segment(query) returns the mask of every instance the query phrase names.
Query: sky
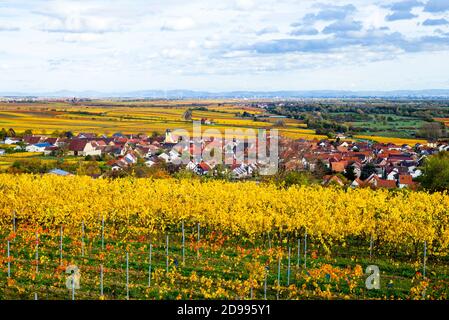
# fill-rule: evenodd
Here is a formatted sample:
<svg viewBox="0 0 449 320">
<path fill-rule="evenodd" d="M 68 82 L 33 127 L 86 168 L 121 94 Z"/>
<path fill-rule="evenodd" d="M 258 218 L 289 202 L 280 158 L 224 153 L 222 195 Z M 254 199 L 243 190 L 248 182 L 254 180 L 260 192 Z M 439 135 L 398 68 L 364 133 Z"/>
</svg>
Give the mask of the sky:
<svg viewBox="0 0 449 320">
<path fill-rule="evenodd" d="M 88 0 L 82 1 L 0 0 L 0 92 L 52 92 L 60 90 L 114 92 L 145 90 L 166 90 L 179 89 L 215 91 L 251 90 L 258 91 L 299 90 L 394 90 L 449 89 L 449 0 L 412 0 L 390 1 L 381 0 L 323 1 L 299 0 L 162 0 Z"/>
</svg>

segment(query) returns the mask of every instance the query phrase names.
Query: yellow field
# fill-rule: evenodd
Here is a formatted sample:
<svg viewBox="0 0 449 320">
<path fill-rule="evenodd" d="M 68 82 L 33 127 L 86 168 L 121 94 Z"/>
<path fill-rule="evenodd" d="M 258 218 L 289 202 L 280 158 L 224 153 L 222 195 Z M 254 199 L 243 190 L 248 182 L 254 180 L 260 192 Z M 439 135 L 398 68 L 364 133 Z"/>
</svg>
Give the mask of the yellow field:
<svg viewBox="0 0 449 320">
<path fill-rule="evenodd" d="M 238 118 L 237 113 L 249 112 L 254 115 L 263 113 L 261 109 L 245 107 L 237 104 L 211 101 L 182 101 L 122 102 L 107 101 L 80 105 L 74 105 L 66 103 L 18 104 L 0 104 L 0 128 L 12 128 L 17 132 L 22 132 L 30 128 L 35 134 L 49 134 L 55 131 L 89 132 L 110 135 L 116 132 L 129 133 L 143 133 L 150 134 L 154 132 L 163 133 L 167 129 L 183 129 L 192 132 L 192 122 L 183 120 L 182 115 L 188 108 L 205 107 L 207 111 L 197 110 L 192 111 L 192 119 L 200 121 L 203 117 L 214 123 L 210 125 L 202 125 L 202 129 L 216 129 L 222 132 L 228 128 L 239 128 L 243 129 L 250 128 L 278 128 L 281 134 L 291 138 L 320 139 L 324 136 L 316 136 L 313 130 L 305 129 L 306 125 L 299 120 L 289 119 L 284 119 L 284 127 L 275 127 L 276 119 L 269 119 L 262 121 L 255 121 L 251 118 Z"/>
<path fill-rule="evenodd" d="M 199 182 L 201 181 L 164 179 L 158 180 L 143 179 L 95 180 L 87 177 L 75 176 L 68 179 L 64 177 L 24 175 L 17 176 L 0 174 L 0 185 L 4 186 L 4 193 L 0 200 L 0 227 L 5 228 L 11 224 L 11 212 L 15 210 L 18 220 L 45 227 L 64 225 L 66 230 L 78 230 L 83 220 L 89 228 L 99 224 L 99 213 L 104 215 L 108 222 L 118 226 L 127 226 L 122 230 L 134 234 L 145 229 L 149 232 L 171 230 L 183 221 L 188 225 L 199 223 L 234 236 L 244 236 L 253 240 L 269 232 L 295 233 L 306 230 L 308 234 L 325 243 L 344 240 L 352 236 L 367 238 L 373 236 L 384 244 L 391 243 L 411 250 L 416 242 L 428 241 L 428 254 L 447 255 L 449 246 L 449 216 L 447 211 L 449 196 L 445 193 L 408 192 L 392 193 L 387 190 L 348 189 L 296 186 L 284 189 L 271 184 L 259 184 L 252 182 L 232 183 L 220 181 Z"/>
<path fill-rule="evenodd" d="M 434 118 L 434 120 L 440 122 L 444 123 L 445 126 L 449 126 L 449 118 Z"/>
<path fill-rule="evenodd" d="M 355 138 L 362 139 L 367 139 L 379 142 L 380 143 L 393 143 L 398 145 L 407 144 L 412 146 L 418 143 L 423 144 L 427 144 L 427 140 L 418 139 L 414 139 L 396 138 L 390 137 L 376 136 L 360 135 L 356 135 Z"/>
</svg>

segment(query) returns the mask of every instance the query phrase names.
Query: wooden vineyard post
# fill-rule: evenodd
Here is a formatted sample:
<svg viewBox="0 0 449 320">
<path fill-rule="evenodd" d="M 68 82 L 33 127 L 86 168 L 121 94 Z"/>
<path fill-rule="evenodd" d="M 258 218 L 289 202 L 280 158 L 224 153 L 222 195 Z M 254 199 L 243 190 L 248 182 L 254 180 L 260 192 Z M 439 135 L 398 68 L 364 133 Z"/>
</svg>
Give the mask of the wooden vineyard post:
<svg viewBox="0 0 449 320">
<path fill-rule="evenodd" d="M 291 247 L 289 247 L 288 250 L 288 261 L 287 278 L 287 286 L 291 285 L 290 284 L 291 265 Z"/>
<path fill-rule="evenodd" d="M 307 231 L 305 232 L 304 241 L 304 267 L 306 270 L 307 266 Z"/>
<path fill-rule="evenodd" d="M 8 268 L 7 270 L 8 276 L 9 279 L 11 276 L 11 270 L 10 253 L 10 242 L 8 239 L 7 244 L 7 254 Z"/>
<path fill-rule="evenodd" d="M 168 273 L 169 269 L 169 236 L 167 232 L 166 237 L 166 273 Z"/>
<path fill-rule="evenodd" d="M 60 255 L 60 264 L 62 267 L 63 261 L 63 228 L 61 225 L 60 230 L 60 243 L 59 247 Z"/>
<path fill-rule="evenodd" d="M 151 282 L 152 266 L 152 244 L 150 244 L 149 261 L 149 272 L 148 283 L 148 287 L 151 287 Z"/>
<path fill-rule="evenodd" d="M 105 223 L 104 218 L 104 214 L 102 217 L 102 236 L 101 245 L 101 249 L 104 250 L 104 227 Z"/>
<path fill-rule="evenodd" d="M 126 252 L 126 299 L 129 300 L 129 254 L 130 253 Z"/>
<path fill-rule="evenodd" d="M 72 272 L 72 281 L 71 285 L 72 289 L 72 300 L 75 300 L 75 272 Z"/>
<path fill-rule="evenodd" d="M 279 256 L 278 261 L 278 267 L 277 284 L 277 300 L 279 300 L 280 283 L 281 266 L 281 256 Z"/>
<path fill-rule="evenodd" d="M 35 259 L 36 267 L 35 271 L 36 269 L 36 274 L 38 274 L 39 270 L 39 236 L 37 232 L 36 233 L 36 246 Z"/>
<path fill-rule="evenodd" d="M 267 297 L 267 286 L 268 270 L 268 265 L 265 269 L 264 282 L 264 298 L 266 301 Z"/>
<path fill-rule="evenodd" d="M 81 233 L 82 231 L 81 236 L 81 254 L 83 258 L 84 256 L 84 236 L 85 230 L 84 219 L 82 222 Z"/>
<path fill-rule="evenodd" d="M 268 232 L 268 239 L 269 249 L 273 248 L 272 247 L 271 243 L 271 239 L 270 232 Z"/>
<path fill-rule="evenodd" d="M 427 243 L 428 242 L 424 241 L 423 263 L 423 276 L 425 279 L 426 275 L 426 264 L 427 248 Z"/>
<path fill-rule="evenodd" d="M 182 221 L 182 263 L 184 266 L 185 262 L 185 234 L 184 221 Z"/>
<path fill-rule="evenodd" d="M 198 260 L 200 256 L 199 246 L 200 242 L 200 223 L 197 223 L 197 256 Z"/>
<path fill-rule="evenodd" d="M 13 212 L 13 220 L 12 218 L 13 226 L 13 232 L 15 235 L 16 231 L 16 213 L 14 209 Z M 13 241 L 15 241 L 15 236 L 14 239 Z"/>
<path fill-rule="evenodd" d="M 104 283 L 103 285 L 104 277 L 103 264 L 101 264 L 100 267 L 100 297 L 103 297 L 104 293 Z"/>
<path fill-rule="evenodd" d="M 299 269 L 300 263 L 300 253 L 301 255 L 300 250 L 301 242 L 300 238 L 298 238 L 297 251 L 297 266 Z"/>
</svg>

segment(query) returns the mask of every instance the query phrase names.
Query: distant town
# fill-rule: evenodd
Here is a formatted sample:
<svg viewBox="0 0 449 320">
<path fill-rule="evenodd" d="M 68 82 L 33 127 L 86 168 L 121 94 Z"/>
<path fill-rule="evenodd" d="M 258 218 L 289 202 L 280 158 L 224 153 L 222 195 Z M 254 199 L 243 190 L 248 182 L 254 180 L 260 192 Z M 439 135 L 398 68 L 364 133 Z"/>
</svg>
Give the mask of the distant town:
<svg viewBox="0 0 449 320">
<path fill-rule="evenodd" d="M 102 162 L 101 170 L 93 170 L 89 175 L 95 178 L 121 176 L 139 167 L 154 170 L 159 169 L 170 174 L 188 173 L 199 176 L 219 177 L 233 179 L 257 179 L 261 164 L 256 161 L 252 163 L 247 161 L 240 163 L 236 161 L 236 151 L 240 146 L 247 155 L 256 145 L 235 138 L 231 143 L 221 145 L 223 153 L 228 159 L 233 159 L 231 165 L 223 165 L 192 158 L 188 164 L 175 165 L 185 151 L 176 146 L 178 138 L 168 128 L 163 136 L 129 135 L 116 133 L 111 136 L 99 135 L 92 133 L 81 133 L 74 135 L 70 132 L 66 132 L 57 137 L 43 135 L 25 134 L 21 136 L 15 134 L 14 130 L 10 129 L 0 144 L 6 147 L 0 150 L 0 155 L 5 156 L 20 153 L 38 154 L 42 155 L 41 159 L 50 158 L 60 159 L 59 166 L 51 167 L 46 173 L 40 168 L 28 169 L 28 172 L 53 174 L 66 176 L 76 174 L 77 170 L 64 170 L 64 159 L 80 159 L 87 163 Z M 325 186 L 331 185 L 348 186 L 352 188 L 365 187 L 394 189 L 395 188 L 417 188 L 419 184 L 415 181 L 422 175 L 421 167 L 425 158 L 437 152 L 449 150 L 449 144 L 436 142 L 432 143 L 411 145 L 405 144 L 399 145 L 392 143 L 375 143 L 368 141 L 351 141 L 340 133 L 333 139 L 312 140 L 300 139 L 289 139 L 284 137 L 280 138 L 279 169 L 282 173 L 297 172 L 306 173 Z M 214 138 L 202 138 L 203 148 L 214 143 Z M 8 171 L 20 172 L 21 163 L 14 163 Z M 27 168 L 22 169 L 27 173 Z M 32 161 L 29 165 L 34 166 Z"/>
</svg>

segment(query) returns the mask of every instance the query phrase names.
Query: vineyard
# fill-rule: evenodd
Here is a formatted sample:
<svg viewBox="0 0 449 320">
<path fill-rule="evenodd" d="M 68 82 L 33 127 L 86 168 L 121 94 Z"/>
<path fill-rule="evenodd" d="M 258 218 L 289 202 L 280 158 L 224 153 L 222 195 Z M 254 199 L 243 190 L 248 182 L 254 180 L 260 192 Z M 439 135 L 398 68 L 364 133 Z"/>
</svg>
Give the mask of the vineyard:
<svg viewBox="0 0 449 320">
<path fill-rule="evenodd" d="M 162 134 L 168 129 L 182 129 L 192 132 L 192 121 L 183 119 L 183 115 L 186 110 L 197 107 L 192 112 L 192 120 L 210 119 L 214 124 L 203 124 L 204 129 L 216 129 L 223 133 L 228 129 L 238 129 L 245 130 L 249 128 L 272 128 L 275 124 L 276 119 L 255 120 L 251 117 L 243 117 L 236 115 L 246 112 L 256 116 L 262 113 L 261 109 L 241 106 L 230 103 L 223 104 L 219 101 L 202 101 L 202 103 L 185 101 L 151 101 L 129 104 L 125 102 L 97 101 L 90 105 L 72 105 L 67 103 L 51 102 L 40 104 L 9 104 L 0 103 L 0 128 L 12 128 L 18 133 L 22 133 L 28 129 L 33 129 L 33 134 L 50 134 L 57 130 L 61 132 L 68 130 L 75 133 L 86 132 L 92 132 L 99 135 L 104 134 L 109 136 L 117 132 L 130 133 L 142 132 L 149 135 L 155 132 Z M 321 139 L 327 136 L 317 135 L 314 130 L 308 129 L 304 123 L 295 119 L 285 119 L 283 126 L 277 128 L 281 135 L 291 138 Z"/>
<path fill-rule="evenodd" d="M 447 299 L 449 291 L 449 196 L 442 193 L 358 189 L 324 188 L 317 186 L 295 186 L 284 188 L 271 184 L 248 182 L 197 181 L 168 179 L 154 180 L 133 178 L 110 180 L 77 176 L 67 177 L 0 174 L 0 299 L 280 299 Z M 381 286 L 380 290 L 368 290 L 365 286 L 367 265 L 379 266 Z M 80 286 L 70 281 L 76 275 Z M 77 270 L 72 277 L 67 270 Z"/>
</svg>

